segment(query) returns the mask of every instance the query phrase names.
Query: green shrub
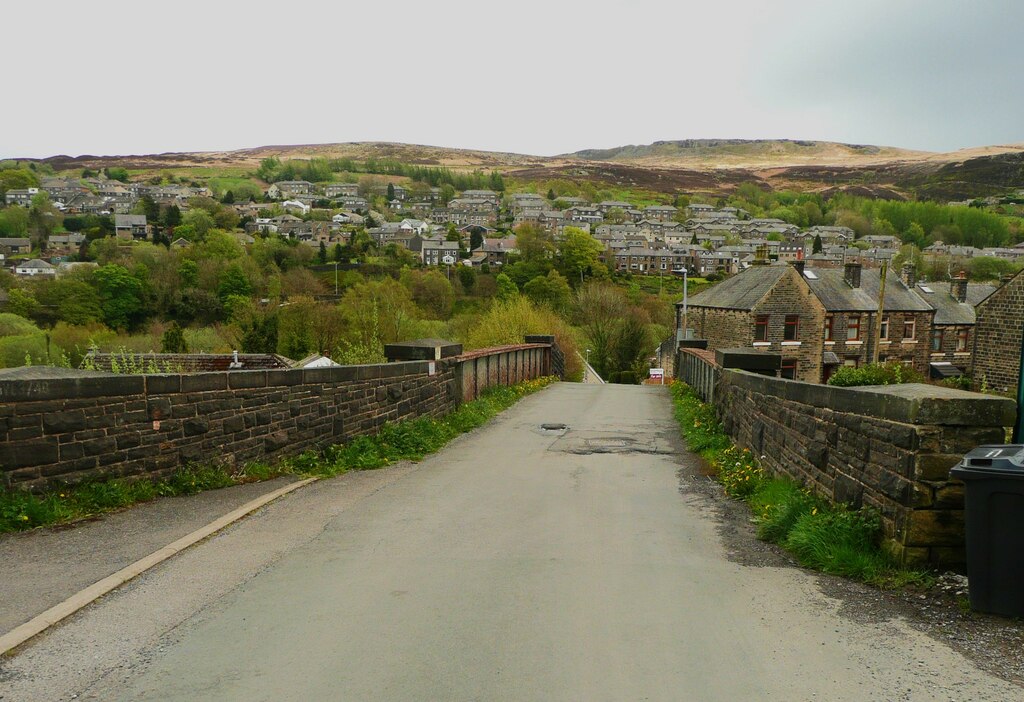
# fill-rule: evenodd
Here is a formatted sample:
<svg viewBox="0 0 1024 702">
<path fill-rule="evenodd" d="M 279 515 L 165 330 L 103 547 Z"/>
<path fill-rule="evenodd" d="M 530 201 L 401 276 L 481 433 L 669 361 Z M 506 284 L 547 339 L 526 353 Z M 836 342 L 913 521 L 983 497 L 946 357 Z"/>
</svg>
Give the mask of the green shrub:
<svg viewBox="0 0 1024 702">
<path fill-rule="evenodd" d="M 845 366 L 838 369 L 829 379 L 828 384 L 843 387 L 883 385 L 924 382 L 924 376 L 911 367 L 905 365 L 898 361 L 891 361 L 883 363 L 863 365 L 859 367 Z"/>
</svg>

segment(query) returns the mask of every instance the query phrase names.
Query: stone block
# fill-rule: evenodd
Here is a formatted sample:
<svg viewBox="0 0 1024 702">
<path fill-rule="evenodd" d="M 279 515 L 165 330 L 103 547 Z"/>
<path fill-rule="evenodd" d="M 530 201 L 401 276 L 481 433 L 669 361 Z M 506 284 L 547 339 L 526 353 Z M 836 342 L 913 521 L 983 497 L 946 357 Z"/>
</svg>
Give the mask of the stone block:
<svg viewBox="0 0 1024 702">
<path fill-rule="evenodd" d="M 31 441 L 15 442 L 10 441 L 0 444 L 0 465 L 5 469 L 13 469 L 31 466 L 43 465 L 59 461 L 59 452 L 57 439 L 43 439 Z"/>
<path fill-rule="evenodd" d="M 223 429 L 224 433 L 234 433 L 245 429 L 246 422 L 244 417 L 240 415 L 236 415 L 225 418 L 223 422 Z"/>
<path fill-rule="evenodd" d="M 411 341 L 385 344 L 384 351 L 385 357 L 390 361 L 412 361 L 435 360 L 457 356 L 462 353 L 463 348 L 461 344 L 441 339 L 420 339 Z"/>
<path fill-rule="evenodd" d="M 273 369 L 266 371 L 266 384 L 268 387 L 275 386 L 293 386 L 303 384 L 304 369 Z"/>
<path fill-rule="evenodd" d="M 964 509 L 965 487 L 963 483 L 959 482 L 952 482 L 935 489 L 935 498 L 934 507 L 938 509 L 946 509 L 959 510 Z"/>
<path fill-rule="evenodd" d="M 914 510 L 909 517 L 904 543 L 909 546 L 963 546 L 965 537 L 964 520 L 964 511 L 956 510 L 929 510 Z"/>
<path fill-rule="evenodd" d="M 155 374 L 145 376 L 146 388 L 147 395 L 169 394 L 181 392 L 181 380 L 182 376 L 177 374 Z"/>
<path fill-rule="evenodd" d="M 172 415 L 172 407 L 170 399 L 163 397 L 156 397 L 148 399 L 146 409 L 148 418 L 153 421 L 158 421 L 170 418 Z"/>
<path fill-rule="evenodd" d="M 181 392 L 208 392 L 228 389 L 228 372 L 211 372 L 186 375 L 181 376 Z"/>
<path fill-rule="evenodd" d="M 914 466 L 914 476 L 916 480 L 933 481 L 944 481 L 949 479 L 950 469 L 958 464 L 964 456 L 957 454 L 918 453 L 915 459 Z"/>
<path fill-rule="evenodd" d="M 57 434 L 77 431 L 86 428 L 86 418 L 83 410 L 79 409 L 77 410 L 64 410 L 43 415 L 42 422 L 44 432 L 48 434 Z"/>
<path fill-rule="evenodd" d="M 288 432 L 284 431 L 279 431 L 267 435 L 264 439 L 264 448 L 267 453 L 273 453 L 287 446 L 290 442 Z"/>
<path fill-rule="evenodd" d="M 228 372 L 228 386 L 232 389 L 263 388 L 267 386 L 267 371 L 263 370 L 240 370 Z"/>
</svg>

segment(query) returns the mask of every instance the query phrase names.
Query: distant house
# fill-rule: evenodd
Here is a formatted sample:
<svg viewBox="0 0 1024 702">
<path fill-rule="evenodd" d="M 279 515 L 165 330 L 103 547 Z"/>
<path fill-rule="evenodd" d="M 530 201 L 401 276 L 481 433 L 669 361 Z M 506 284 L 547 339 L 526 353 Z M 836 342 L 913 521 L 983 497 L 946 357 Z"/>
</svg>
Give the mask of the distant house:
<svg viewBox="0 0 1024 702">
<path fill-rule="evenodd" d="M 674 219 L 678 212 L 677 208 L 667 205 L 658 205 L 645 207 L 643 213 L 644 218 L 650 220 L 665 221 L 669 221 Z"/>
<path fill-rule="evenodd" d="M 20 263 L 16 265 L 15 272 L 17 275 L 29 277 L 46 276 L 55 276 L 57 270 L 55 266 L 45 261 L 38 259 L 32 259 Z"/>
<path fill-rule="evenodd" d="M 114 219 L 115 233 L 118 238 L 130 240 L 140 240 L 150 238 L 151 228 L 147 223 L 147 219 L 145 215 L 128 214 L 115 214 Z"/>
<path fill-rule="evenodd" d="M 359 194 L 359 186 L 355 183 L 329 183 L 324 188 L 324 193 L 327 198 L 333 198 L 343 196 L 357 197 Z"/>
<path fill-rule="evenodd" d="M 73 232 L 62 234 L 53 234 L 48 237 L 47 242 L 47 249 L 48 255 L 70 255 L 78 252 L 86 237 L 82 234 Z"/>
<path fill-rule="evenodd" d="M 315 187 L 313 183 L 306 181 L 280 181 L 273 184 L 269 187 L 267 192 L 268 196 L 274 199 L 289 198 L 300 196 L 309 196 L 315 194 Z"/>
<path fill-rule="evenodd" d="M 15 237 L 17 238 L 0 238 L 0 253 L 8 256 L 20 254 L 26 254 L 31 252 L 31 240 L 28 238 Z"/>
<path fill-rule="evenodd" d="M 5 201 L 7 205 L 15 205 L 27 207 L 31 205 L 32 198 L 39 192 L 39 188 L 29 188 L 25 189 L 12 189 L 5 192 Z"/>
<path fill-rule="evenodd" d="M 163 353 L 117 354 L 90 352 L 83 361 L 83 366 L 93 370 L 111 372 L 119 365 L 130 363 L 146 372 L 163 373 L 167 372 L 188 374 L 193 373 L 222 371 L 286 369 L 293 367 L 293 361 L 277 354 L 233 353 L 209 353 L 183 354 Z"/>
<path fill-rule="evenodd" d="M 460 246 L 458 242 L 449 241 L 423 240 L 421 247 L 421 257 L 425 265 L 456 265 L 459 261 Z"/>
<path fill-rule="evenodd" d="M 490 265 L 504 265 L 508 254 L 517 252 L 517 243 L 515 235 L 505 238 L 485 238 L 480 246 L 473 253 L 484 253 L 484 261 Z"/>
</svg>

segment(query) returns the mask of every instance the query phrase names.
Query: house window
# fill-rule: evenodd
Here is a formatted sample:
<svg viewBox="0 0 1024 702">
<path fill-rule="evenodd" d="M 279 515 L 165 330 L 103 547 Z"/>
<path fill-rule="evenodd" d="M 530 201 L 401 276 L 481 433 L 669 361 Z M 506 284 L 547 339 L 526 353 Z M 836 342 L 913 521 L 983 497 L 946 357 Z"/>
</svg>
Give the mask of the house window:
<svg viewBox="0 0 1024 702">
<path fill-rule="evenodd" d="M 789 341 L 795 341 L 798 339 L 799 331 L 799 315 L 786 315 L 785 319 L 784 336 L 784 340 Z"/>
<path fill-rule="evenodd" d="M 884 316 L 881 321 L 880 340 L 889 340 L 889 316 Z"/>
<path fill-rule="evenodd" d="M 856 368 L 859 364 L 858 358 L 852 356 L 850 357 L 846 357 L 843 361 L 843 365 L 847 367 L 852 367 Z"/>
<path fill-rule="evenodd" d="M 861 317 L 858 315 L 853 315 L 848 318 L 847 331 L 847 341 L 860 341 L 860 335 Z"/>
<path fill-rule="evenodd" d="M 931 348 L 932 352 L 941 352 L 943 344 L 943 329 L 933 329 L 931 337 Z"/>
<path fill-rule="evenodd" d="M 833 315 L 827 315 L 825 319 L 825 326 L 824 330 L 825 334 L 825 341 L 833 341 L 834 339 L 833 331 L 834 327 L 834 319 Z"/>
<path fill-rule="evenodd" d="M 916 338 L 916 322 L 913 318 L 908 316 L 904 319 L 903 334 L 903 340 L 911 340 Z"/>
<path fill-rule="evenodd" d="M 957 331 L 957 335 L 956 352 L 966 352 L 968 348 L 970 330 L 966 328 L 962 328 Z"/>
<path fill-rule="evenodd" d="M 764 342 L 768 340 L 769 315 L 758 315 L 755 320 L 754 337 L 754 342 Z"/>
<path fill-rule="evenodd" d="M 796 380 L 797 359 L 782 359 L 780 377 L 793 380 Z"/>
</svg>

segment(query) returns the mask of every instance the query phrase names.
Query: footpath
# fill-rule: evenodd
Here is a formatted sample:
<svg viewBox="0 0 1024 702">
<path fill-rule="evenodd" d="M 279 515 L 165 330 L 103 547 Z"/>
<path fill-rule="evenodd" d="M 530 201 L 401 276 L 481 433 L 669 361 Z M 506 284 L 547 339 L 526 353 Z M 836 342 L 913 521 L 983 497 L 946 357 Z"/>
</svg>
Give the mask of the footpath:
<svg viewBox="0 0 1024 702">
<path fill-rule="evenodd" d="M 289 476 L 263 482 L 244 484 L 187 496 L 163 498 L 73 524 L 0 536 L 0 637 L 95 583 L 184 536 L 205 526 L 247 503 L 293 482 L 295 478 Z"/>
</svg>

